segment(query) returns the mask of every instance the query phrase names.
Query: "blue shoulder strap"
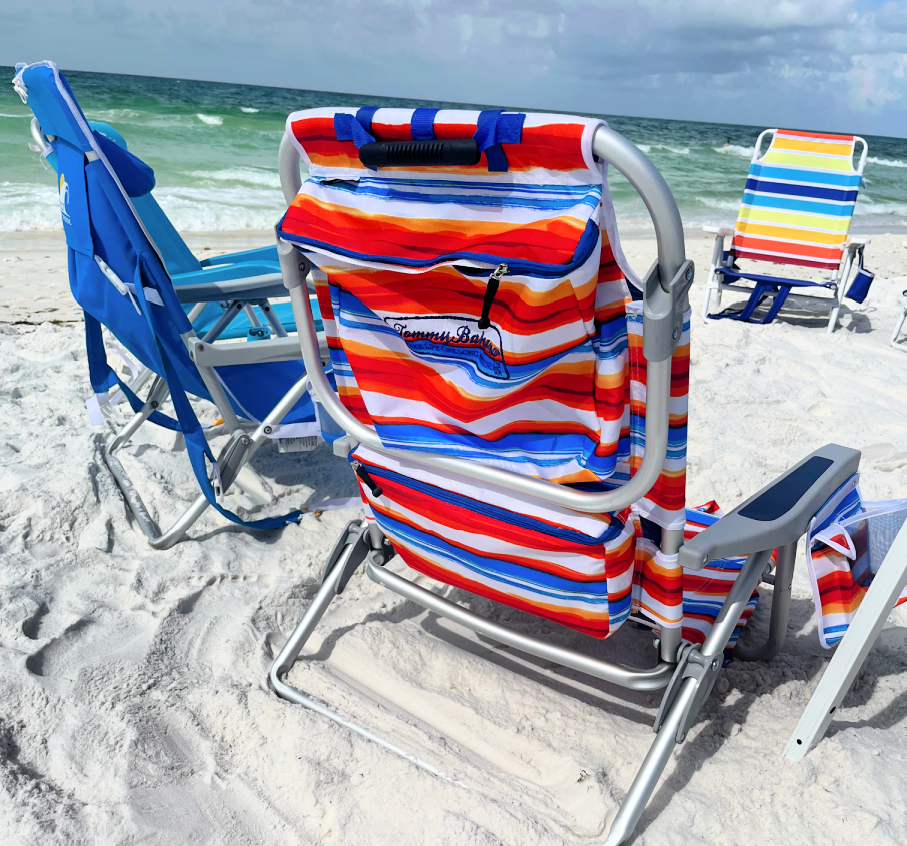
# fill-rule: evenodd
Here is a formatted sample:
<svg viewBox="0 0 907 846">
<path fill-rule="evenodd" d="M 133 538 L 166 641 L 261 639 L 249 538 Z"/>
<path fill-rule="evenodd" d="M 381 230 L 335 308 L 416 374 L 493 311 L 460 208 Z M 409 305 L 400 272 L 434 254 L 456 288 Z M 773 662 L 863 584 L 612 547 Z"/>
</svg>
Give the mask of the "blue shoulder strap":
<svg viewBox="0 0 907 846">
<path fill-rule="evenodd" d="M 137 414 L 145 404 L 116 373 L 109 365 L 106 355 L 100 322 L 87 311 L 83 311 L 86 336 L 86 349 L 88 361 L 90 382 L 96 395 L 108 392 L 114 385 L 118 385 L 132 408 Z M 149 417 L 149 421 L 170 430 L 180 432 L 181 428 L 179 422 L 155 410 Z"/>
<path fill-rule="evenodd" d="M 134 284 L 142 310 L 148 321 L 159 350 L 165 376 L 181 431 L 184 437 L 189 458 L 199 485 L 209 504 L 229 520 L 245 527 L 263 530 L 278 528 L 300 520 L 304 510 L 295 510 L 281 516 L 245 521 L 218 503 L 208 475 L 208 464 L 214 466 L 216 462 L 202 429 L 180 381 L 177 370 L 172 364 L 168 349 L 182 346 L 182 340 L 176 333 L 172 324 L 163 314 L 164 306 L 150 305 L 146 297 L 142 270 L 147 260 L 140 252 L 137 258 Z M 149 272 L 149 279 L 153 278 Z"/>
</svg>

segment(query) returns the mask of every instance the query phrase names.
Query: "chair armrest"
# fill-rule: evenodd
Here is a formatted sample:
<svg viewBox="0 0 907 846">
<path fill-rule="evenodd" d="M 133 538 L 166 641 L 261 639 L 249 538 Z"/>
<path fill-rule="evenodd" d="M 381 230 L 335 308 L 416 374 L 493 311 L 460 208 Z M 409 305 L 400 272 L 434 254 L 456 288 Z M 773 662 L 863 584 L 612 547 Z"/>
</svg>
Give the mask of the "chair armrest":
<svg viewBox="0 0 907 846">
<path fill-rule="evenodd" d="M 700 570 L 712 560 L 730 555 L 739 556 L 769 550 L 797 541 L 806 531 L 810 521 L 832 494 L 858 471 L 861 452 L 830 443 L 814 452 L 734 510 L 684 544 L 679 551 L 679 563 L 690 570 Z"/>
<path fill-rule="evenodd" d="M 732 237 L 735 233 L 734 228 L 728 227 L 719 227 L 707 225 L 703 225 L 703 231 L 707 234 L 713 234 L 720 237 Z"/>
<path fill-rule="evenodd" d="M 241 342 L 217 344 L 207 343 L 196 338 L 186 341 L 191 357 L 198 366 L 222 367 L 240 365 L 269 363 L 281 361 L 297 361 L 302 359 L 298 336 L 290 336 L 283 338 L 273 338 L 252 343 Z M 330 360 L 330 354 L 325 334 L 321 332 L 316 334 L 322 364 L 327 364 Z"/>
<path fill-rule="evenodd" d="M 847 245 L 850 247 L 856 247 L 869 245 L 872 239 L 868 236 L 858 236 L 850 235 L 847 240 Z"/>
<path fill-rule="evenodd" d="M 260 261 L 271 262 L 275 264 L 279 263 L 276 247 L 275 245 L 203 259 L 200 263 L 203 268 L 231 264 L 243 263 L 253 261 Z"/>
<path fill-rule="evenodd" d="M 172 275 L 172 279 L 176 287 L 188 284 L 219 282 L 271 275 L 280 275 L 280 264 L 264 261 L 249 261 L 244 263 L 224 265 Z"/>
<path fill-rule="evenodd" d="M 207 281 L 194 284 L 181 284 L 173 286 L 180 303 L 193 304 L 203 302 L 233 301 L 270 299 L 289 296 L 283 284 L 282 277 L 279 273 L 238 279 L 229 279 L 222 281 Z M 200 276 L 203 274 L 185 274 L 184 276 Z"/>
</svg>

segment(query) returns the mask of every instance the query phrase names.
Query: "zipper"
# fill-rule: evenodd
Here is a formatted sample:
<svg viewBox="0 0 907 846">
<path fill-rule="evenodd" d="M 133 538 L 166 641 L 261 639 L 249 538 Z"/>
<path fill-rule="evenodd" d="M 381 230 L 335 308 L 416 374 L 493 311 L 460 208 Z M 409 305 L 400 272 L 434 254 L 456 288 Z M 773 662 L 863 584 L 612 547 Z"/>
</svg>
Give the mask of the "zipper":
<svg viewBox="0 0 907 846">
<path fill-rule="evenodd" d="M 428 260 L 395 258 L 385 256 L 366 254 L 342 248 L 327 242 L 302 237 L 285 231 L 283 227 L 285 215 L 277 225 L 282 237 L 301 246 L 326 255 L 385 266 L 396 266 L 425 270 L 460 261 L 471 261 L 474 266 L 493 271 L 500 265 L 500 258 L 488 254 L 468 252 L 442 254 Z M 586 262 L 595 248 L 598 238 L 598 227 L 590 220 L 579 240 L 572 260 L 564 264 L 546 264 L 516 259 L 507 259 L 508 273 L 539 278 L 558 278 L 570 273 Z"/>
<path fill-rule="evenodd" d="M 367 486 L 374 497 L 377 498 L 381 496 L 383 492 L 381 488 L 376 484 L 362 463 L 357 460 L 352 460 L 351 466 L 358 478 Z"/>
<path fill-rule="evenodd" d="M 562 527 L 554 527 L 543 523 L 525 515 L 521 515 L 503 508 L 479 501 L 461 494 L 456 494 L 447 490 L 374 465 L 370 465 L 370 475 L 396 482 L 404 485 L 417 492 L 428 495 L 448 504 L 459 506 L 493 519 L 563 540 L 590 546 L 594 546 L 608 541 L 618 536 L 623 527 L 622 522 L 615 517 L 600 537 L 592 538 L 579 531 Z M 363 478 L 363 472 L 369 481 L 365 483 L 370 486 L 375 484 L 361 462 L 353 460 L 353 468 L 359 477 Z"/>
<path fill-rule="evenodd" d="M 478 323 L 478 329 L 487 329 L 490 325 L 490 310 L 499 287 L 501 278 L 510 271 L 507 263 L 501 263 L 495 269 L 488 280 L 484 298 L 481 317 Z"/>
</svg>

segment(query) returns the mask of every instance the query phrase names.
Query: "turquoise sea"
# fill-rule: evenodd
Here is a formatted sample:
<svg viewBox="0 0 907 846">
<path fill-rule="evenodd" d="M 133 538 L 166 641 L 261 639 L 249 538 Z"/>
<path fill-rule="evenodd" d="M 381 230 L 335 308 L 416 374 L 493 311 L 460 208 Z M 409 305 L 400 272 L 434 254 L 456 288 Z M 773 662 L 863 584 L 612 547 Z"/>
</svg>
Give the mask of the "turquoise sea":
<svg viewBox="0 0 907 846">
<path fill-rule="evenodd" d="M 88 118 L 113 124 L 125 137 L 131 150 L 154 168 L 157 180 L 155 196 L 179 229 L 199 231 L 270 228 L 284 210 L 276 168 L 277 150 L 286 117 L 293 110 L 322 105 L 457 106 L 452 104 L 345 94 L 159 78 L 77 72 L 65 73 Z M 676 196 L 686 226 L 733 223 L 759 127 L 601 115 L 608 123 L 640 146 L 659 167 Z M 39 156 L 28 149 L 31 113 L 7 83 L 0 87 L 0 231 L 61 228 L 53 174 Z M 867 136 L 870 153 L 853 229 L 864 231 L 907 231 L 907 139 Z M 648 230 L 644 209 L 628 185 L 616 175 L 610 179 L 621 229 L 628 232 Z M 858 128 L 805 126 L 796 128 L 849 132 Z M 0 78 L 11 80 L 14 69 L 0 67 Z M 525 104 L 496 104 L 506 108 L 530 108 Z"/>
</svg>

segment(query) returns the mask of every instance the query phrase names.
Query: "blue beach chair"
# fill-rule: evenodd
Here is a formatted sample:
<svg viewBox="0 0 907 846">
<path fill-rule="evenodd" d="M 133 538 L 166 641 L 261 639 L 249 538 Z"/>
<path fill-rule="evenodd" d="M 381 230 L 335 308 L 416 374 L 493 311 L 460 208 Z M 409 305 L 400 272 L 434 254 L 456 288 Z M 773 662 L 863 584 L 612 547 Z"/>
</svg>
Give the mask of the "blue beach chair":
<svg viewBox="0 0 907 846">
<path fill-rule="evenodd" d="M 119 167 L 127 172 L 141 171 L 143 178 L 136 182 L 130 180 L 132 205 L 158 249 L 175 286 L 256 278 L 269 275 L 277 282 L 280 278 L 280 269 L 275 245 L 199 260 L 191 251 L 153 196 L 154 174 L 150 167 L 129 152 L 127 144 L 121 133 L 109 124 L 89 120 L 91 130 L 129 153 L 128 157 L 113 155 L 108 157 L 115 170 Z M 291 305 L 287 302 L 272 304 L 265 298 L 254 304 L 247 304 L 236 313 L 230 312 L 230 322 L 219 326 L 218 339 L 244 339 L 257 340 L 271 336 L 284 337 L 295 330 Z M 227 311 L 225 303 L 206 302 L 199 304 L 185 304 L 184 308 L 198 334 L 203 335 L 215 327 Z M 37 119 L 33 119 L 31 129 L 36 151 L 41 153 L 59 176 L 56 156 Z"/>
<path fill-rule="evenodd" d="M 298 520 L 303 511 L 247 522 L 225 508 L 221 501 L 242 467 L 270 439 L 298 439 L 290 447 L 310 446 L 320 439 L 320 428 L 296 337 L 280 337 L 255 343 L 213 344 L 229 322 L 230 313 L 287 293 L 281 282 L 269 273 L 243 277 L 240 266 L 227 266 L 223 276 L 197 271 L 206 280 L 174 286 L 160 251 L 134 204 L 134 197 L 148 197 L 154 177 L 148 167 L 122 147 L 90 128 L 64 77 L 52 61 L 17 66 L 14 87 L 34 112 L 42 135 L 52 149 L 59 178 L 59 201 L 67 245 L 71 292 L 84 312 L 89 373 L 94 396 L 88 404 L 97 410 L 110 404 L 110 391 L 117 386 L 136 413 L 105 445 L 104 457 L 138 523 L 154 548 L 168 548 L 178 541 L 209 505 L 237 524 L 267 530 Z M 160 532 L 115 455 L 146 420 L 182 433 L 201 492 L 189 509 L 166 531 Z M 107 363 L 102 326 L 139 362 L 154 375 L 147 397 L 143 402 Z M 188 395 L 214 402 L 230 433 L 229 441 L 215 460 Z M 202 337 L 191 324 L 183 305 L 227 302 L 227 310 Z M 169 394 L 177 419 L 165 416 L 160 409 Z"/>
</svg>

